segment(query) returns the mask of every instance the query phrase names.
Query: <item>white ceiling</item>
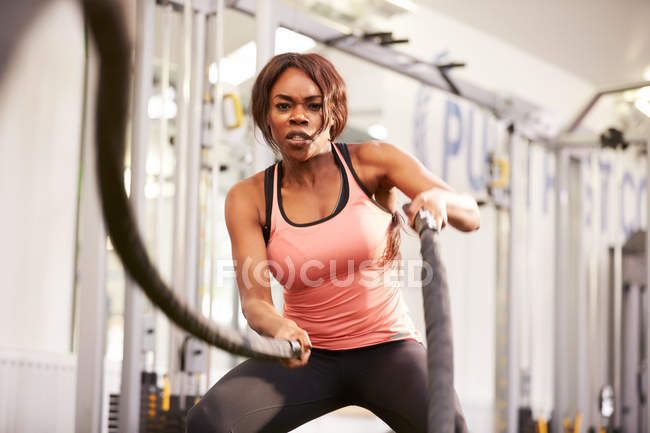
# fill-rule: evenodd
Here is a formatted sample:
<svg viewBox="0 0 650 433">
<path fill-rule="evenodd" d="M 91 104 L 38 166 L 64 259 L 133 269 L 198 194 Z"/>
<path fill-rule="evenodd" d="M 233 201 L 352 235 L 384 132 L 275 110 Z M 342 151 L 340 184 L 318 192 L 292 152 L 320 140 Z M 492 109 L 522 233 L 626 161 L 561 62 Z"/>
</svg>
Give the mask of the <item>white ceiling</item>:
<svg viewBox="0 0 650 433">
<path fill-rule="evenodd" d="M 650 0 L 464 0 L 460 1 L 440 0 L 416 0 L 420 4 L 487 33 L 570 72 L 600 88 L 642 81 L 644 69 L 650 67 Z"/>
<path fill-rule="evenodd" d="M 650 0 L 414 0 L 418 5 L 430 8 L 453 19 L 490 34 L 528 53 L 568 71 L 599 88 L 615 86 L 643 81 L 643 71 L 650 66 Z M 331 19 L 345 17 L 358 20 L 369 12 L 381 15 L 391 3 L 375 0 L 280 0 L 292 7 L 306 9 Z M 231 38 L 254 30 L 254 20 L 237 19 L 239 25 L 233 25 L 226 34 Z"/>
</svg>

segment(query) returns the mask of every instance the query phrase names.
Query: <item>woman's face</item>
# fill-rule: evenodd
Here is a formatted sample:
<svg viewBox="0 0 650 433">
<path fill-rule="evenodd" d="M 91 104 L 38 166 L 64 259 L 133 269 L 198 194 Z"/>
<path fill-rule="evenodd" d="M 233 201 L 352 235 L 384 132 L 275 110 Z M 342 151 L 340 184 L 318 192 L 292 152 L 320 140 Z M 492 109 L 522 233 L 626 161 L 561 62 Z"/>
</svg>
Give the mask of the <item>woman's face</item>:
<svg viewBox="0 0 650 433">
<path fill-rule="evenodd" d="M 315 135 L 320 129 L 323 121 L 322 116 L 323 97 L 319 88 L 304 71 L 296 68 L 289 68 L 280 75 L 271 89 L 268 120 L 273 139 L 277 144 L 283 156 L 302 161 L 306 160 L 328 148 L 329 138 L 329 126 L 316 136 Z"/>
</svg>

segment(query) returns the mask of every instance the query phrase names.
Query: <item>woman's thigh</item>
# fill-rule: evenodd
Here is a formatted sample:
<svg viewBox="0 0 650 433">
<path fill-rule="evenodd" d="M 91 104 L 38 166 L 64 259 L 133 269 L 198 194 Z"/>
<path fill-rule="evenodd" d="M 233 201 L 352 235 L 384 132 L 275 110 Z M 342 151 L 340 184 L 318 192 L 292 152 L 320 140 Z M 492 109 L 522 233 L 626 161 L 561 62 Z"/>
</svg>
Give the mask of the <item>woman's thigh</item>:
<svg viewBox="0 0 650 433">
<path fill-rule="evenodd" d="M 428 378 L 426 349 L 422 344 L 409 340 L 403 340 L 378 345 L 373 347 L 353 352 L 353 356 L 345 359 L 346 380 L 354 387 L 350 389 L 350 395 L 357 399 L 354 403 L 370 410 L 383 420 L 396 432 L 427 432 Z M 455 432 L 460 433 L 468 432 L 459 402 L 456 396 Z"/>
<path fill-rule="evenodd" d="M 349 394 L 356 404 L 370 410 L 383 420 L 396 432 L 427 432 L 427 376 L 426 351 L 420 343 L 408 340 L 394 342 L 386 343 L 352 352 L 345 360 L 346 382 L 349 388 Z"/>
<path fill-rule="evenodd" d="M 237 366 L 216 383 L 188 413 L 187 433 L 224 432 L 234 433 L 255 432 L 281 432 L 288 431 L 308 421 L 342 406 L 340 395 L 340 366 L 338 361 L 330 357 L 321 355 L 313 351 L 309 362 L 306 366 L 294 369 L 287 369 L 281 363 L 249 360 Z"/>
</svg>

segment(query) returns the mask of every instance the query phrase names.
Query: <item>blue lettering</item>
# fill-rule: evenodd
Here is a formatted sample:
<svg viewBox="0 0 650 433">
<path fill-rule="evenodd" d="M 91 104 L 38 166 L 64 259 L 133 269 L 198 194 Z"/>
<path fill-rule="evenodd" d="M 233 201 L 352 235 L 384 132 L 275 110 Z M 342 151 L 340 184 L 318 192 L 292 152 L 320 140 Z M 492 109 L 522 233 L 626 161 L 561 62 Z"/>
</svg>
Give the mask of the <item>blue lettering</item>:
<svg viewBox="0 0 650 433">
<path fill-rule="evenodd" d="M 602 232 L 606 232 L 608 224 L 607 217 L 608 203 L 608 194 L 609 176 L 611 172 L 611 165 L 610 163 L 599 160 L 599 165 L 601 176 L 601 228 Z"/>
<path fill-rule="evenodd" d="M 487 146 L 488 120 L 487 116 L 483 116 L 482 150 L 480 160 L 480 172 L 478 176 L 474 176 L 473 163 L 473 152 L 474 148 L 473 131 L 474 110 L 471 110 L 469 118 L 469 122 L 467 130 L 468 138 L 467 165 L 468 180 L 474 191 L 477 191 L 484 188 L 486 179 L 487 155 Z"/>
<path fill-rule="evenodd" d="M 443 158 L 443 164 L 442 175 L 444 180 L 448 180 L 448 160 L 453 155 L 457 155 L 460 148 L 462 137 L 462 119 L 459 107 L 456 103 L 451 100 L 446 100 L 446 106 L 443 130 L 443 145 L 444 149 Z M 451 123 L 455 118 L 458 125 L 458 136 L 454 139 L 450 137 L 451 129 Z"/>
<path fill-rule="evenodd" d="M 630 189 L 634 190 L 635 188 L 634 180 L 632 176 L 629 172 L 625 172 L 622 179 L 620 196 L 621 198 L 620 211 L 621 227 L 626 238 L 633 232 L 635 228 L 634 224 L 628 225 L 626 221 L 626 209 L 625 202 L 626 204 L 625 195 L 626 185 L 629 185 Z"/>
</svg>

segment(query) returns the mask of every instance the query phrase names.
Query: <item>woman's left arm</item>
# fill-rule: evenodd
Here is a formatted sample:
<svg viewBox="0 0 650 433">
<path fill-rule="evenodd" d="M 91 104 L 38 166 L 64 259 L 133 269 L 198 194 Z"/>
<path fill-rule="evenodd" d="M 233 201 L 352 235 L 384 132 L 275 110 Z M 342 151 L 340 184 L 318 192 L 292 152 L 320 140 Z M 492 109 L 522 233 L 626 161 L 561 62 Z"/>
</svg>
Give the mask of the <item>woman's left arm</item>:
<svg viewBox="0 0 650 433">
<path fill-rule="evenodd" d="M 356 152 L 360 163 L 364 170 L 370 170 L 369 175 L 378 180 L 378 188 L 388 190 L 392 187 L 396 187 L 413 200 L 408 214 L 410 226 L 413 222 L 415 211 L 424 208 L 431 212 L 438 226 L 443 227 L 448 223 L 459 230 L 464 231 L 470 231 L 477 230 L 480 225 L 480 215 L 477 203 L 471 195 L 457 193 L 441 179 L 434 175 L 415 158 L 398 147 L 389 143 L 373 141 L 360 144 Z"/>
</svg>

